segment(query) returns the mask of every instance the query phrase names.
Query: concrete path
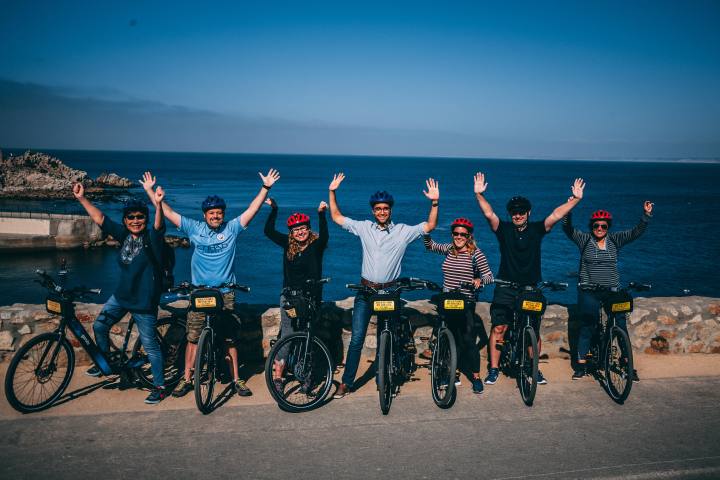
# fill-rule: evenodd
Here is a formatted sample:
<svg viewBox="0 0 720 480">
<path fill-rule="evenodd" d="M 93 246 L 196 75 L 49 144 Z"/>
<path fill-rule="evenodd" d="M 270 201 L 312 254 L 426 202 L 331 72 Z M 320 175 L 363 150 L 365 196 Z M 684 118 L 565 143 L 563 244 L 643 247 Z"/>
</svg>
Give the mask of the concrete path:
<svg viewBox="0 0 720 480">
<path fill-rule="evenodd" d="M 20 416 L 2 409 L 0 444 L 0 478 L 250 478 L 463 478 L 720 478 L 720 363 L 714 356 L 672 357 L 640 357 L 642 382 L 634 386 L 626 405 L 616 405 L 593 380 L 570 381 L 566 363 L 558 360 L 542 366 L 551 383 L 540 387 L 534 408 L 524 407 L 512 381 L 503 379 L 480 396 L 472 394 L 465 380 L 454 408 L 440 411 L 431 401 L 425 371 L 395 399 L 389 416 L 381 416 L 372 382 L 346 399 L 334 401 L 315 411 L 302 414 L 284 413 L 270 402 L 258 376 L 250 379 L 256 393 L 250 400 L 235 397 L 211 415 L 204 416 L 195 410 L 191 399 L 169 400 L 154 408 L 142 406 L 143 392 L 99 390 L 39 414 Z M 100 396 L 106 401 L 100 408 L 89 408 Z M 667 375 L 674 370 L 686 375 Z"/>
</svg>

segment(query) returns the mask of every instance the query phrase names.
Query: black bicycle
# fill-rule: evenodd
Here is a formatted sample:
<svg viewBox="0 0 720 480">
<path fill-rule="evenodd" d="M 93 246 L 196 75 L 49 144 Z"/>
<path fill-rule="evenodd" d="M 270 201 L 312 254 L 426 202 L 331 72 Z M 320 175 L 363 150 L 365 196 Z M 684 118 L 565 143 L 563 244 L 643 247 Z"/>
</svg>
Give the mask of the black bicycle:
<svg viewBox="0 0 720 480">
<path fill-rule="evenodd" d="M 171 288 L 169 292 L 176 292 L 182 295 L 189 295 L 189 310 L 205 314 L 204 325 L 198 341 L 196 354 L 194 374 L 194 392 L 197 408 L 204 414 L 208 414 L 214 410 L 222 394 L 215 389 L 216 382 L 226 376 L 225 347 L 225 341 L 217 335 L 216 321 L 223 312 L 224 304 L 222 289 L 231 289 L 246 292 L 250 291 L 249 287 L 231 283 L 227 283 L 216 287 L 198 286 L 184 281 L 178 286 Z"/>
<path fill-rule="evenodd" d="M 622 404 L 628 397 L 632 388 L 634 367 L 633 361 L 632 346 L 626 332 L 617 325 L 617 319 L 621 316 L 628 318 L 633 309 L 633 298 L 629 290 L 642 291 L 651 290 L 651 285 L 631 282 L 625 287 L 606 287 L 593 283 L 578 283 L 578 289 L 600 293 L 601 304 L 599 310 L 599 321 L 596 325 L 587 359 L 586 368 L 603 386 L 609 395 L 615 402 Z"/>
<path fill-rule="evenodd" d="M 138 378 L 141 385 L 149 388 L 153 386 L 149 362 L 142 348 L 139 335 L 130 351 L 128 347 L 134 322 L 131 316 L 121 349 L 114 348 L 108 355 L 100 350 L 76 316 L 74 303 L 100 293 L 100 289 L 81 287 L 66 288 L 42 270 L 37 270 L 38 281 L 48 292 L 46 303 L 47 312 L 61 316 L 58 327 L 52 332 L 43 333 L 32 338 L 19 349 L 12 358 L 5 379 L 5 395 L 11 406 L 22 413 L 30 413 L 48 408 L 60 398 L 72 379 L 75 363 L 75 354 L 67 334 L 68 328 L 104 376 L 119 375 L 124 385 L 135 385 Z M 180 362 L 185 339 L 184 325 L 177 323 L 174 317 L 158 320 L 157 335 L 165 360 L 165 386 L 170 388 L 179 381 L 181 374 Z M 180 334 L 175 333 L 180 329 Z"/>
<path fill-rule="evenodd" d="M 542 291 L 544 289 L 558 291 L 567 289 L 567 283 L 545 281 L 536 286 L 532 285 L 522 285 L 512 282 L 495 279 L 496 288 L 511 288 L 518 292 L 516 302 L 513 309 L 513 322 L 506 331 L 502 345 L 497 346 L 501 350 L 500 363 L 500 369 L 506 375 L 515 379 L 523 401 L 528 406 L 532 406 L 537 389 L 538 375 L 539 352 L 537 342 L 540 322 L 547 305 L 547 301 Z"/>
<path fill-rule="evenodd" d="M 416 349 L 409 320 L 400 316 L 401 306 L 400 294 L 404 291 L 427 289 L 435 283 L 415 278 L 401 278 L 385 288 L 377 289 L 361 284 L 348 284 L 346 287 L 368 297 L 372 314 L 377 315 L 377 382 L 379 393 L 380 406 L 383 414 L 388 414 L 393 398 L 399 391 L 401 385 L 410 378 L 417 368 L 415 361 Z"/>
<path fill-rule="evenodd" d="M 320 305 L 315 296 L 319 286 L 328 282 L 329 277 L 318 280 L 308 280 L 303 288 L 284 288 L 282 294 L 284 301 L 281 306 L 292 323 L 295 332 L 277 341 L 273 341 L 265 366 L 265 376 L 267 387 L 280 408 L 287 411 L 296 412 L 311 410 L 324 402 L 332 386 L 334 365 L 328 348 L 314 333 L 315 324 L 318 319 Z"/>
</svg>

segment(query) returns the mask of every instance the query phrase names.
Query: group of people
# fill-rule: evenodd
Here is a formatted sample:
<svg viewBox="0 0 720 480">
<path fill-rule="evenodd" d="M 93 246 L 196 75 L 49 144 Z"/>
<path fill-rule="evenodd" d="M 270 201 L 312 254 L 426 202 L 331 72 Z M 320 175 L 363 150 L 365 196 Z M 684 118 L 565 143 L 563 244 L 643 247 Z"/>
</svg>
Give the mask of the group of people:
<svg viewBox="0 0 720 480">
<path fill-rule="evenodd" d="M 444 289 L 459 288 L 469 301 L 474 302 L 476 289 L 495 281 L 487 260 L 475 241 L 473 224 L 468 218 L 457 218 L 451 224 L 451 242 L 439 244 L 429 236 L 438 224 L 440 193 L 438 182 L 430 177 L 423 192 L 430 204 L 427 221 L 413 225 L 392 222 L 394 197 L 386 191 L 378 191 L 368 198 L 372 220 L 355 220 L 343 215 L 338 204 L 337 191 L 346 177 L 343 173 L 335 174 L 329 185 L 329 201 L 318 204 L 318 233 L 312 231 L 310 217 L 304 213 L 293 213 L 287 220 L 287 233 L 276 230 L 278 206 L 268 193 L 281 176 L 272 168 L 266 175 L 259 173 L 262 185 L 246 210 L 236 218 L 225 221 L 226 202 L 218 196 L 208 196 L 202 204 L 203 222 L 176 213 L 166 202 L 164 192 L 150 172 L 145 172 L 140 182 L 155 210 L 152 226 L 148 226 L 149 210 L 145 202 L 131 201 L 124 206 L 122 224 L 108 218 L 85 197 L 82 185 L 73 185 L 73 193 L 95 223 L 120 242 L 118 286 L 92 325 L 98 346 L 109 353 L 109 330 L 129 311 L 139 327 L 142 343 L 151 364 L 154 387 L 144 402 L 155 405 L 169 394 L 180 397 L 193 390 L 192 371 L 204 316 L 190 310 L 187 319 L 187 346 L 183 377 L 172 392 L 165 390 L 162 353 L 154 333 L 162 287 L 159 268 L 163 253 L 162 245 L 166 219 L 187 235 L 194 248 L 191 263 L 192 284 L 213 287 L 235 282 L 234 264 L 238 238 L 266 202 L 271 210 L 265 225 L 264 234 L 283 251 L 283 287 L 304 288 L 308 279 L 321 280 L 323 257 L 329 238 L 326 212 L 329 208 L 332 221 L 361 240 L 362 252 L 361 283 L 375 289 L 391 287 L 400 276 L 402 259 L 409 244 L 423 236 L 426 250 L 446 256 L 442 265 Z M 500 250 L 500 263 L 497 278 L 522 286 L 535 285 L 541 281 L 541 244 L 545 235 L 562 219 L 564 232 L 580 249 L 579 283 L 592 283 L 610 288 L 619 286 L 617 258 L 620 249 L 643 234 L 652 215 L 653 203 L 646 201 L 640 223 L 631 230 L 611 233 L 612 214 L 600 209 L 590 217 L 588 233 L 572 227 L 571 211 L 583 198 L 585 183 L 579 178 L 574 181 L 569 199 L 554 209 L 543 221 L 530 221 L 532 207 L 528 198 L 513 196 L 505 206 L 510 220 L 501 220 L 485 197 L 488 186 L 484 173 L 477 173 L 473 178 L 475 196 L 488 225 L 497 238 Z M 513 308 L 520 289 L 498 285 L 495 289 L 490 310 L 492 325 L 489 340 L 481 321 L 473 311 L 469 312 L 463 325 L 454 325 L 461 369 L 469 375 L 473 392 L 480 393 L 498 380 L 500 352 L 497 348 L 513 318 Z M 346 354 L 341 382 L 334 395 L 339 400 L 352 392 L 371 315 L 369 297 L 361 293 L 354 298 L 350 343 Z M 578 299 L 582 320 L 573 380 L 585 376 L 584 366 L 603 293 L 578 289 Z M 239 331 L 234 312 L 234 292 L 226 288 L 220 334 L 227 340 L 227 356 L 235 390 L 241 396 L 253 395 L 239 374 L 236 343 Z M 486 344 L 488 348 L 488 373 L 484 380 L 480 376 L 480 348 Z M 281 308 L 281 337 L 293 332 L 292 323 Z M 279 381 L 283 374 L 282 354 L 273 367 L 272 377 Z M 311 293 L 315 302 L 322 302 L 322 290 L 318 287 Z M 94 366 L 87 373 L 94 376 L 102 375 Z M 538 384 L 548 383 L 538 371 Z"/>
</svg>

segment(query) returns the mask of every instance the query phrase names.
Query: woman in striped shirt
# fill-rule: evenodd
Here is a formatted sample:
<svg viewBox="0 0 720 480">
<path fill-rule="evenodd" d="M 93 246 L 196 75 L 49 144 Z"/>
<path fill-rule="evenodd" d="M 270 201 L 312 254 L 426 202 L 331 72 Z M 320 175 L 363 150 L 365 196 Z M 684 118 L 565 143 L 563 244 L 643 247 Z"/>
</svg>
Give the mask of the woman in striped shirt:
<svg viewBox="0 0 720 480">
<path fill-rule="evenodd" d="M 619 249 L 640 237 L 645 231 L 652 216 L 653 203 L 645 200 L 643 217 L 633 229 L 617 232 L 609 232 L 612 222 L 612 216 L 609 211 L 599 210 L 593 213 L 589 221 L 590 233 L 573 228 L 570 213 L 563 220 L 563 231 L 580 249 L 579 283 L 596 284 L 607 289 L 600 291 L 591 291 L 578 288 L 578 308 L 581 319 L 581 325 L 577 346 L 578 364 L 573 374 L 573 379 L 579 379 L 586 375 L 585 369 L 586 357 L 589 350 L 594 327 L 599 320 L 599 305 L 611 294 L 610 289 L 620 287 L 617 265 Z M 619 318 L 617 323 L 627 334 L 627 328 L 624 318 Z M 638 382 L 637 372 L 633 372 L 633 380 Z"/>
<path fill-rule="evenodd" d="M 468 371 L 472 373 L 473 393 L 483 393 L 483 384 L 479 374 L 480 364 L 479 350 L 487 344 L 488 338 L 482 321 L 475 312 L 475 291 L 485 284 L 493 283 L 493 276 L 484 254 L 476 245 L 472 235 L 474 226 L 470 220 L 463 218 L 456 218 L 451 225 L 452 237 L 452 243 L 440 244 L 433 241 L 429 235 L 424 236 L 424 243 L 427 250 L 446 256 L 442 265 L 443 277 L 443 288 L 448 289 L 454 289 L 460 287 L 461 283 L 465 282 L 474 284 L 474 289 L 464 288 L 459 289 L 473 306 L 467 309 L 465 325 L 458 325 L 453 322 L 449 325 L 455 338 L 458 351 L 458 364 L 461 371 Z M 478 334 L 481 339 L 481 345 L 477 345 L 476 341 Z"/>
</svg>

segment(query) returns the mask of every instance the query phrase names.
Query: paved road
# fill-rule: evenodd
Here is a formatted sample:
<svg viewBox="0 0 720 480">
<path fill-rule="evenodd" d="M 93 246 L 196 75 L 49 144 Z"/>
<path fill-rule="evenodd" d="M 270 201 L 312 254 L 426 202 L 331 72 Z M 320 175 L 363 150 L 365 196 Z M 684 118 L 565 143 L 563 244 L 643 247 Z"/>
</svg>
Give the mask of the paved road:
<svg viewBox="0 0 720 480">
<path fill-rule="evenodd" d="M 697 377 L 691 378 L 646 380 L 636 385 L 626 405 L 615 405 L 593 381 L 556 383 L 540 388 L 535 407 L 525 408 L 509 380 L 489 388 L 480 397 L 472 395 L 465 385 L 454 408 L 443 411 L 433 405 L 429 395 L 417 391 L 401 392 L 387 417 L 380 414 L 376 396 L 356 394 L 306 414 L 286 414 L 273 405 L 226 405 L 206 417 L 191 409 L 62 416 L 30 416 L 0 421 L 0 478 L 206 478 L 386 478 L 499 479 L 522 478 L 720 478 L 720 377 Z"/>
</svg>

